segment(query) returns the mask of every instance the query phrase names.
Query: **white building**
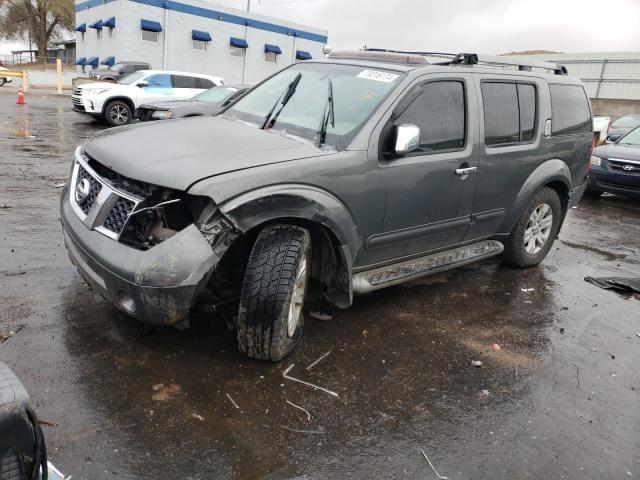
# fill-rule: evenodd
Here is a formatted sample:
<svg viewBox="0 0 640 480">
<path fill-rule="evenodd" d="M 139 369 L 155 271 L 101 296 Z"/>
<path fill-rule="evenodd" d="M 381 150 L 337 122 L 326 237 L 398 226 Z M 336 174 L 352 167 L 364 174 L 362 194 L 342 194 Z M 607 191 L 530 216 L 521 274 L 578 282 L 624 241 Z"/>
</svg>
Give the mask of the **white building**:
<svg viewBox="0 0 640 480">
<path fill-rule="evenodd" d="M 200 0 L 76 0 L 76 55 L 79 72 L 121 61 L 148 61 L 154 69 L 167 69 L 210 74 L 222 77 L 226 83 L 255 83 L 295 61 L 321 57 L 327 41 L 327 31 L 218 5 Z"/>
<path fill-rule="evenodd" d="M 592 104 L 594 114 L 606 115 L 615 118 L 623 115 L 640 113 L 640 52 L 633 52 L 594 52 L 554 54 L 541 54 L 525 58 L 555 62 L 566 67 L 569 75 L 575 76 L 581 79 Z"/>
</svg>

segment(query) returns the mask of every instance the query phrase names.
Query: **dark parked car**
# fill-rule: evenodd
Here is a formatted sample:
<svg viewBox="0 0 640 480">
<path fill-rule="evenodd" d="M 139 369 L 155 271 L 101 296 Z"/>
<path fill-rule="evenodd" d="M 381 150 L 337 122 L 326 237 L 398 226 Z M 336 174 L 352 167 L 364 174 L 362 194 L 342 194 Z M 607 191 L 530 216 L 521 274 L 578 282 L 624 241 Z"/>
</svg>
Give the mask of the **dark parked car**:
<svg viewBox="0 0 640 480">
<path fill-rule="evenodd" d="M 528 268 L 541 262 L 550 250 L 568 210 L 579 201 L 586 187 L 593 132 L 590 106 L 581 82 L 553 64 L 467 54 L 453 55 L 447 63 L 429 64 L 423 55 L 395 52 L 334 52 L 325 59 L 295 63 L 262 82 L 216 116 L 132 125 L 100 133 L 75 151 L 70 179 L 61 196 L 60 205 L 65 242 L 70 258 L 90 285 L 118 308 L 148 323 L 187 327 L 189 314 L 196 302 L 208 302 L 207 311 L 227 311 L 241 352 L 256 359 L 278 361 L 290 353 L 301 337 L 304 321 L 303 309 L 310 285 L 338 308 L 350 307 L 354 296 L 498 255 L 511 265 Z"/>
<path fill-rule="evenodd" d="M 640 197 L 640 127 L 637 127 L 613 143 L 601 146 L 594 149 L 591 159 L 591 170 L 587 194 L 595 198 L 605 192 L 634 197 Z"/>
<path fill-rule="evenodd" d="M 634 129 L 640 126 L 640 115 L 628 115 L 622 117 L 611 123 L 607 132 L 607 142 L 615 142 L 624 135 Z"/>
<path fill-rule="evenodd" d="M 124 76 L 139 70 L 152 70 L 151 64 L 144 62 L 119 62 L 107 68 L 94 70 L 90 72 L 90 77 L 97 80 L 108 81 L 116 81 Z"/>
<path fill-rule="evenodd" d="M 137 116 L 140 121 L 162 120 L 204 115 L 212 115 L 216 114 L 225 106 L 233 101 L 247 91 L 250 87 L 246 85 L 219 85 L 211 88 L 187 100 L 156 102 L 149 104 L 141 105 L 138 110 Z"/>
</svg>

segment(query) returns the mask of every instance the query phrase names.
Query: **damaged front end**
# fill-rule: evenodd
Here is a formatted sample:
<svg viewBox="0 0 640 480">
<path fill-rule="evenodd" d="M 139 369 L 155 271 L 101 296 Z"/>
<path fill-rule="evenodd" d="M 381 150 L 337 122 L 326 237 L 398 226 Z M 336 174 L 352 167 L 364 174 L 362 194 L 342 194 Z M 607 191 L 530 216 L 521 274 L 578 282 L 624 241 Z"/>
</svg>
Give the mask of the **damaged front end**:
<svg viewBox="0 0 640 480">
<path fill-rule="evenodd" d="M 217 265 L 240 233 L 219 211 L 210 198 L 190 195 L 183 192 L 126 178 L 107 168 L 77 149 L 70 182 L 61 195 L 61 217 L 69 256 L 87 282 L 99 293 L 123 311 L 151 324 L 186 326 L 186 320 L 197 298 L 203 293 Z"/>
</svg>

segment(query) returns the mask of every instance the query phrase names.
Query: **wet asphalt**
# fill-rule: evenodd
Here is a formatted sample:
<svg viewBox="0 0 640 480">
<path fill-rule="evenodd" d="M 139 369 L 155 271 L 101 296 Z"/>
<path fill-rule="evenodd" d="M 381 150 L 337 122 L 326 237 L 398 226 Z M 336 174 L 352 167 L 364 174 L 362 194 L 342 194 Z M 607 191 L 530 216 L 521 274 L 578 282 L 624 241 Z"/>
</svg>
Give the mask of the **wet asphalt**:
<svg viewBox="0 0 640 480">
<path fill-rule="evenodd" d="M 308 319 L 303 341 L 295 352 L 280 364 L 266 364 L 242 358 L 222 320 L 196 313 L 189 331 L 150 327 L 125 316 L 89 290 L 70 263 L 63 244 L 58 211 L 59 184 L 66 182 L 74 147 L 104 127 L 71 110 L 70 98 L 28 93 L 26 106 L 15 105 L 15 89 L 0 90 L 0 358 L 16 372 L 30 393 L 33 404 L 43 421 L 51 462 L 74 479 L 130 478 L 337 479 L 431 479 L 437 476 L 421 453 L 422 449 L 439 474 L 450 479 L 616 479 L 640 477 L 640 297 L 602 290 L 582 280 L 586 276 L 640 276 L 640 201 L 611 196 L 581 202 L 569 215 L 559 239 L 541 266 L 527 270 L 510 269 L 495 260 L 358 298 L 351 309 L 338 312 L 330 323 Z M 338 397 L 283 378 L 284 370 L 294 364 L 288 374 L 337 392 Z M 309 370 L 305 368 L 326 352 L 331 353 Z"/>
</svg>

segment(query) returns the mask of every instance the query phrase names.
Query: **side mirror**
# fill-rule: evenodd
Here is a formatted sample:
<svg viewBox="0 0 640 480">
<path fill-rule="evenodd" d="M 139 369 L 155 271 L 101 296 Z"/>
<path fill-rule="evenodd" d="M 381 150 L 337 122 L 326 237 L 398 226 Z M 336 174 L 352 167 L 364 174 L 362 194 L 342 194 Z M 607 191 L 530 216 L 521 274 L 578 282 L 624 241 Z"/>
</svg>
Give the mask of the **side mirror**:
<svg viewBox="0 0 640 480">
<path fill-rule="evenodd" d="M 417 149 L 419 145 L 420 133 L 419 127 L 413 124 L 403 124 L 396 127 L 396 138 L 395 142 L 394 153 L 398 155 L 405 155 Z"/>
<path fill-rule="evenodd" d="M 149 86 L 147 85 L 149 84 L 145 81 L 141 81 L 136 84 L 137 87 L 142 88 Z"/>
</svg>

